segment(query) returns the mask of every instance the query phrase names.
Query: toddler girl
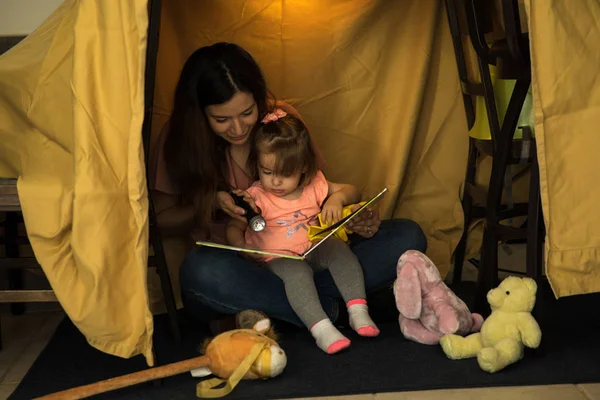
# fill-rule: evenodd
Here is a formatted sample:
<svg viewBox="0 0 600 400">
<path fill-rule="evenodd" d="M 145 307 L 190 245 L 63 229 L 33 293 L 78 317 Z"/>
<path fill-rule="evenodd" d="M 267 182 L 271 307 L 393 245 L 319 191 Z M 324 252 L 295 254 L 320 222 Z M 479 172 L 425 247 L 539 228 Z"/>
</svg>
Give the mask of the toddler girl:
<svg viewBox="0 0 600 400">
<path fill-rule="evenodd" d="M 307 129 L 301 120 L 277 108 L 273 113 L 267 114 L 255 133 L 248 161 L 248 168 L 259 180 L 247 190 L 267 222 L 266 228 L 260 232 L 255 232 L 248 228 L 246 223 L 232 219 L 227 227 L 227 240 L 233 246 L 302 254 L 312 246 L 307 234 L 309 226 L 319 223 L 317 216 L 321 211 L 323 221 L 331 225 L 341 219 L 343 206 L 360 202 L 360 193 L 355 186 L 327 181 L 322 172 L 317 169 L 315 156 Z M 261 259 L 269 269 L 283 280 L 287 297 L 292 308 L 313 335 L 319 348 L 331 355 L 350 346 L 350 340 L 340 333 L 328 318 L 320 303 L 312 273 L 324 268 L 329 270 L 348 308 L 350 325 L 360 336 L 377 336 L 380 332 L 368 314 L 362 267 L 357 258 L 346 243 L 335 237 L 331 237 L 310 253 L 304 261 L 270 257 Z"/>
</svg>

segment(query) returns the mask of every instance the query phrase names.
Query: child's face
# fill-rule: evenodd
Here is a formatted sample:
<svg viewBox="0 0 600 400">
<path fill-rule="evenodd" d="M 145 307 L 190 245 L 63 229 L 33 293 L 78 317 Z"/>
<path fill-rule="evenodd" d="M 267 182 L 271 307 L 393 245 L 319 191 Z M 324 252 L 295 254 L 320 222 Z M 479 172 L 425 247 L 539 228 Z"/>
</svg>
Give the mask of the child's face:
<svg viewBox="0 0 600 400">
<path fill-rule="evenodd" d="M 259 167 L 258 165 L 259 178 L 265 190 L 281 198 L 292 197 L 301 189 L 299 185 L 302 174 L 302 171 L 298 171 L 290 176 L 277 175 L 273 172 L 276 164 L 276 156 L 272 153 L 260 153 L 259 156 Z"/>
</svg>

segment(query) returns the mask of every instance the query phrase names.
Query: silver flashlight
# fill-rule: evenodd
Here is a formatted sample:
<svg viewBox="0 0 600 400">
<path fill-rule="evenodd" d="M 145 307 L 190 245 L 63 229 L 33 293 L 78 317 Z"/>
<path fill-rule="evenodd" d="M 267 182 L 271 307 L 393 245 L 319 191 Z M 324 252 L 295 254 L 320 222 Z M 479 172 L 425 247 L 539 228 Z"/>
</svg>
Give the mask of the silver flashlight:
<svg viewBox="0 0 600 400">
<path fill-rule="evenodd" d="M 242 196 L 239 196 L 230 191 L 230 194 L 234 200 L 235 204 L 245 210 L 245 215 L 247 219 L 249 225 L 252 230 L 256 232 L 259 232 L 265 229 L 266 225 L 266 222 L 263 216 L 257 213 L 256 213 L 250 205 L 244 200 Z"/>
</svg>

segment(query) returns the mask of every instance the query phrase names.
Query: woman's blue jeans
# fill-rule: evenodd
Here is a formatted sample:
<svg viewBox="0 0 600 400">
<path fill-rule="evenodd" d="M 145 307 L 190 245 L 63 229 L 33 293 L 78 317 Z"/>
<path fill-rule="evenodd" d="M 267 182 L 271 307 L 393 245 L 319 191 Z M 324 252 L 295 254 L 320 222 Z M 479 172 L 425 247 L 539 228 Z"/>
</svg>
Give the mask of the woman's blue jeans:
<svg viewBox="0 0 600 400">
<path fill-rule="evenodd" d="M 247 309 L 259 310 L 267 314 L 270 318 L 288 322 L 298 326 L 303 326 L 288 302 L 282 280 L 267 269 L 242 257 L 236 252 L 212 248 L 198 247 L 189 253 L 181 265 L 180 276 L 183 303 L 187 312 L 197 319 L 207 322 L 220 317 Z M 378 231 L 370 240 L 351 234 L 351 248 L 357 256 L 364 270 L 365 286 L 368 293 L 391 285 L 396 278 L 396 267 L 399 257 L 406 251 L 412 249 L 425 252 L 427 245 L 425 235 L 417 223 L 406 219 L 383 220 Z M 328 270 L 316 272 L 314 278 L 322 306 L 326 313 L 334 323 L 338 318 L 341 296 Z"/>
</svg>

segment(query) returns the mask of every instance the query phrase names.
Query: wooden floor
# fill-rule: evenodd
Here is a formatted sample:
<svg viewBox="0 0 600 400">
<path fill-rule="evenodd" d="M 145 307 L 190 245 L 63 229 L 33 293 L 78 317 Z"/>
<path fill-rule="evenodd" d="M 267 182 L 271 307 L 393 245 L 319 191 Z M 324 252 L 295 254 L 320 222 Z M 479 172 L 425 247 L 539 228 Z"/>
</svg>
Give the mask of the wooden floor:
<svg viewBox="0 0 600 400">
<path fill-rule="evenodd" d="M 41 351 L 45 347 L 59 323 L 64 317 L 63 311 L 49 310 L 39 310 L 17 317 L 10 315 L 6 308 L 2 308 L 2 332 L 4 340 L 4 348 L 0 353 L 0 400 L 7 399 L 25 375 Z M 489 400 L 519 399 L 562 400 L 584 400 L 589 399 L 600 400 L 600 382 L 599 384 L 488 388 L 389 393 L 348 396 L 311 398 L 310 400 L 338 399 L 351 400 L 431 400 L 435 399 L 458 400 L 484 399 Z M 524 265 L 524 246 L 513 244 L 511 256 L 500 250 L 500 268 L 509 269 L 515 265 Z M 476 271 L 470 264 L 466 262 L 463 277 L 468 280 L 474 280 L 476 276 Z"/>
<path fill-rule="evenodd" d="M 39 354 L 44 348 L 50 339 L 54 331 L 64 316 L 63 311 L 51 311 L 31 313 L 20 316 L 13 316 L 3 307 L 2 314 L 2 332 L 4 349 L 0 352 L 0 399 L 7 399 L 20 382 Z"/>
</svg>

